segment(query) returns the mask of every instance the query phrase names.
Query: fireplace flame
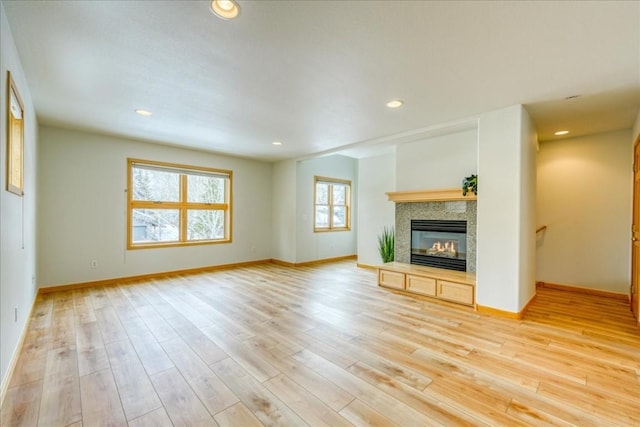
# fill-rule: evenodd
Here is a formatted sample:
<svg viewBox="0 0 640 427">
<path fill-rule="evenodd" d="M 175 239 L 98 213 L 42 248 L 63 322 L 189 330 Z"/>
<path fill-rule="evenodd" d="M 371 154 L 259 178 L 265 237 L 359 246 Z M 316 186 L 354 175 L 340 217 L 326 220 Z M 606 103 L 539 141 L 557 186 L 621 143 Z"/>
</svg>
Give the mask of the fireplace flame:
<svg viewBox="0 0 640 427">
<path fill-rule="evenodd" d="M 456 246 L 454 241 L 447 241 L 443 242 L 437 241 L 433 243 L 432 247 L 427 250 L 427 253 L 431 255 L 457 255 L 457 251 Z"/>
</svg>

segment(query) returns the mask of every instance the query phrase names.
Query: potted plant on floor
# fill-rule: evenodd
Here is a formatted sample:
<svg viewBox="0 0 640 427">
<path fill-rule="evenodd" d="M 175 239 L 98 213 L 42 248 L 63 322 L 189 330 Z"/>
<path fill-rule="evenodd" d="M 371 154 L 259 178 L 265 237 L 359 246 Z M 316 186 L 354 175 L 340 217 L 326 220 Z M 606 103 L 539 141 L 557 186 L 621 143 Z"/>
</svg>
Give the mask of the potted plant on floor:
<svg viewBox="0 0 640 427">
<path fill-rule="evenodd" d="M 395 239 L 394 227 L 387 228 L 385 225 L 382 232 L 378 237 L 378 249 L 383 262 L 386 263 L 394 261 Z"/>
</svg>

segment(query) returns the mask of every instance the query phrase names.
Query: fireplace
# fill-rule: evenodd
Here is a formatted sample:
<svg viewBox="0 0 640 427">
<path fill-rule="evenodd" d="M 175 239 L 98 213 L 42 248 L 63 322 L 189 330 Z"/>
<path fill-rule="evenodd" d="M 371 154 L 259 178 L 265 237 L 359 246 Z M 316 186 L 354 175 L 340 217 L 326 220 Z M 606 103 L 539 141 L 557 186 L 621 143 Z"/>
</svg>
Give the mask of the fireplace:
<svg viewBox="0 0 640 427">
<path fill-rule="evenodd" d="M 467 230 L 467 221 L 457 220 L 411 220 L 411 248 L 410 263 L 414 264 L 460 271 L 466 271 L 467 264 L 466 260 L 467 250 L 466 234 Z"/>
</svg>

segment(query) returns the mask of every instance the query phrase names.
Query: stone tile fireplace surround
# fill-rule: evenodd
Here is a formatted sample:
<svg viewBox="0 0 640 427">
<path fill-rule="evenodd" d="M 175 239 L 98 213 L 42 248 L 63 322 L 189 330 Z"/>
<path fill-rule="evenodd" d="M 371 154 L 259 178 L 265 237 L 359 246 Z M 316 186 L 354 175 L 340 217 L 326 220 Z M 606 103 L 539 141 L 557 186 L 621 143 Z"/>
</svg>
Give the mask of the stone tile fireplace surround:
<svg viewBox="0 0 640 427">
<path fill-rule="evenodd" d="M 467 220 L 467 272 L 476 272 L 476 250 L 477 200 L 468 201 L 437 201 L 396 203 L 395 234 L 395 261 L 405 263 L 410 263 L 411 229 L 411 219 L 432 220 Z"/>
</svg>

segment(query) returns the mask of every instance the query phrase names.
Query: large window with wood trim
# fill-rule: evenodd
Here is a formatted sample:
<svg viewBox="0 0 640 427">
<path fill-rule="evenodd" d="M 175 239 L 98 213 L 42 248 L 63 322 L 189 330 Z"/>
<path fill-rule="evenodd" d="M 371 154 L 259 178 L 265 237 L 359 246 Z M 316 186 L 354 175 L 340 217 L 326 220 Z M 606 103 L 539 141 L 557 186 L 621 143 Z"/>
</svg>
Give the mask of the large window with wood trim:
<svg viewBox="0 0 640 427">
<path fill-rule="evenodd" d="M 350 230 L 350 211 L 351 181 L 332 178 L 322 177 L 316 176 L 314 182 L 314 231 L 318 232 L 329 231 L 343 231 Z"/>
<path fill-rule="evenodd" d="M 231 242 L 231 205 L 232 171 L 142 160 L 128 159 L 128 249 Z"/>
</svg>

